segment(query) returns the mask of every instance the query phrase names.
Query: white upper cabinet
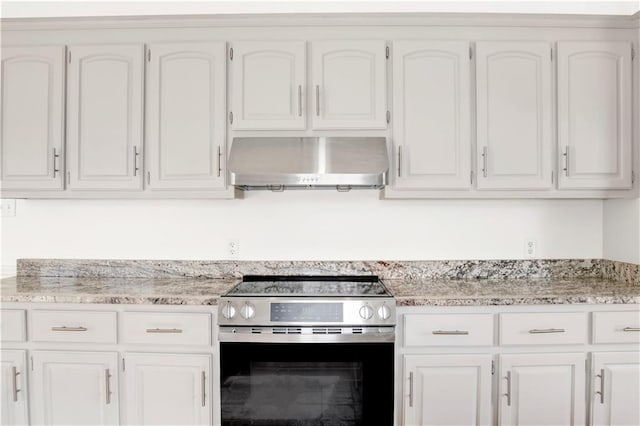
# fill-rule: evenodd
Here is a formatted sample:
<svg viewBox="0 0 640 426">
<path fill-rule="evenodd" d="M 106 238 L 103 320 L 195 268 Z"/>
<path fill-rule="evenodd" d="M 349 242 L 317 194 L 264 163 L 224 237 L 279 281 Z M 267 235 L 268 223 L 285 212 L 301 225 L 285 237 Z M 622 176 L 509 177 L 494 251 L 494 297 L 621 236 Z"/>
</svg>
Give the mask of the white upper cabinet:
<svg viewBox="0 0 640 426">
<path fill-rule="evenodd" d="M 154 44 L 149 46 L 147 83 L 146 126 L 147 182 L 151 190 L 208 189 L 219 189 L 224 187 L 224 177 L 222 172 L 225 147 L 226 88 L 225 84 L 226 50 L 224 42 Z"/>
<path fill-rule="evenodd" d="M 64 62 L 65 48 L 61 46 L 19 47 L 3 47 L 2 52 L 1 153 L 1 181 L 3 190 L 62 190 L 64 184 L 63 177 L 64 97 Z"/>
<path fill-rule="evenodd" d="M 631 172 L 632 166 L 632 117 L 631 46 L 629 42 L 558 42 L 558 130 L 559 188 L 586 189 L 621 189 L 630 188 L 632 184 Z"/>
<path fill-rule="evenodd" d="M 272 130 L 305 129 L 306 68 L 305 41 L 240 41 L 232 44 L 233 53 L 230 64 L 232 92 L 230 109 L 233 114 L 232 129 Z"/>
<path fill-rule="evenodd" d="M 394 189 L 466 189 L 470 187 L 471 136 L 470 131 L 470 74 L 469 43 L 456 41 L 399 41 L 394 43 L 393 62 L 393 139 L 395 151 L 395 172 Z"/>
<path fill-rule="evenodd" d="M 546 42 L 477 42 L 477 161 L 478 189 L 549 189 L 552 185 L 552 84 L 551 45 Z"/>
<path fill-rule="evenodd" d="M 349 40 L 311 42 L 312 82 L 312 129 L 383 129 L 387 128 L 386 113 L 387 109 L 386 98 L 386 42 L 381 40 L 354 41 Z"/>
<path fill-rule="evenodd" d="M 86 45 L 70 46 L 69 51 L 67 106 L 67 136 L 69 185 L 71 189 L 142 189 L 141 155 L 142 148 L 143 86 L 143 44 L 124 44 L 119 45 Z"/>
</svg>

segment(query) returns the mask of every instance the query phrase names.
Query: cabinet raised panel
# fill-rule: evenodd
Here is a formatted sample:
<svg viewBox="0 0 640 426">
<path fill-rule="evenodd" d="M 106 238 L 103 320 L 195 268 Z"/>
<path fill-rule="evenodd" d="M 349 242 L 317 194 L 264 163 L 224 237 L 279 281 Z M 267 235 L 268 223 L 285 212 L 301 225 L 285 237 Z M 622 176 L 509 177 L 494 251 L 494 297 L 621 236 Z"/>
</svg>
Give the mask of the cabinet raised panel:
<svg viewBox="0 0 640 426">
<path fill-rule="evenodd" d="M 28 404 L 26 358 L 26 351 L 22 350 L 1 350 L 1 386 L 0 393 L 1 405 L 0 420 L 2 425 L 28 425 Z"/>
<path fill-rule="evenodd" d="M 312 118 L 313 129 L 342 129 L 346 128 L 363 129 L 383 129 L 387 128 L 386 117 L 386 43 L 382 41 L 342 41 L 319 41 L 311 43 L 312 57 Z"/>
<path fill-rule="evenodd" d="M 558 42 L 558 126 L 559 188 L 586 189 L 618 189 L 631 188 L 632 183 L 631 174 L 632 163 L 631 146 L 632 119 L 631 106 L 632 101 L 631 70 L 631 46 L 629 42 Z"/>
<path fill-rule="evenodd" d="M 613 426 L 634 425 L 640 424 L 640 351 L 627 352 L 594 353 L 592 361 L 592 388 L 591 392 L 592 420 L 593 425 Z"/>
<path fill-rule="evenodd" d="M 127 396 L 126 420 L 128 424 L 145 425 L 209 425 L 211 421 L 211 392 L 210 355 L 128 353 L 126 359 L 125 383 Z"/>
<path fill-rule="evenodd" d="M 142 149 L 143 83 L 143 45 L 94 45 L 70 46 L 69 53 L 67 104 L 67 134 L 69 185 L 71 189 L 142 189 L 141 155 Z"/>
<path fill-rule="evenodd" d="M 118 394 L 118 355 L 114 352 L 77 352 L 33 351 L 32 356 L 33 410 L 34 424 L 59 425 L 113 425 L 119 423 Z"/>
<path fill-rule="evenodd" d="M 548 426 L 567 425 L 576 426 L 585 424 L 585 353 L 550 353 L 548 354 L 516 354 L 500 356 L 500 371 L 498 391 L 500 425 L 525 425 Z"/>
<path fill-rule="evenodd" d="M 305 129 L 305 116 L 306 85 L 305 78 L 306 66 L 305 41 L 272 41 L 266 42 L 247 41 L 233 43 L 233 58 L 231 62 L 232 97 L 233 129 L 273 130 L 278 129 Z"/>
<path fill-rule="evenodd" d="M 225 110 L 226 106 L 225 83 L 225 44 L 221 41 L 207 43 L 161 44 L 151 45 L 148 75 L 146 146 L 148 158 L 148 183 L 151 189 L 169 190 L 188 189 L 220 189 L 224 187 L 223 166 L 225 139 Z"/>
<path fill-rule="evenodd" d="M 477 47 L 477 159 L 478 189 L 549 189 L 551 185 L 552 123 L 551 46 L 545 42 L 478 42 Z"/>
<path fill-rule="evenodd" d="M 64 64 L 65 48 L 61 46 L 19 47 L 2 47 L 2 68 L 1 153 L 1 181 L 3 190 L 62 190 L 64 185 L 63 177 L 64 100 L 63 96 L 64 82 Z"/>
<path fill-rule="evenodd" d="M 405 383 L 407 384 L 404 402 L 404 426 L 487 425 L 491 424 L 491 355 L 405 355 Z"/>
<path fill-rule="evenodd" d="M 399 41 L 394 43 L 393 66 L 394 120 L 393 133 L 396 167 L 394 189 L 458 189 L 470 188 L 470 149 L 471 145 L 470 122 L 470 86 L 469 43 L 452 41 Z"/>
</svg>

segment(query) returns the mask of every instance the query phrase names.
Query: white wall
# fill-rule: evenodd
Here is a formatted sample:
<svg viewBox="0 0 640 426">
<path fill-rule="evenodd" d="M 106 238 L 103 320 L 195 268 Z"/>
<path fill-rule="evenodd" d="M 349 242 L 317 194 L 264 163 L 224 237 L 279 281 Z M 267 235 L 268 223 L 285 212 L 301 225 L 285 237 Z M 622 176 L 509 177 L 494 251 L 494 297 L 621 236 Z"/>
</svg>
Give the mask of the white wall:
<svg viewBox="0 0 640 426">
<path fill-rule="evenodd" d="M 604 227 L 603 225 L 604 238 L 603 257 L 607 259 L 640 264 L 640 199 L 625 199 L 623 200 L 608 200 L 604 201 L 603 215 Z"/>
<path fill-rule="evenodd" d="M 537 243 L 537 258 L 602 258 L 602 200 L 379 200 L 375 190 L 341 194 L 333 191 L 290 191 L 285 193 L 250 192 L 244 200 L 124 200 L 108 201 L 86 200 L 18 200 L 16 208 L 17 216 L 2 219 L 2 263 L 5 274 L 13 270 L 17 258 L 37 257 L 50 258 L 227 259 L 227 242 L 232 238 L 240 241 L 240 260 L 338 260 L 383 259 L 394 260 L 523 258 L 525 241 L 533 238 Z"/>
</svg>

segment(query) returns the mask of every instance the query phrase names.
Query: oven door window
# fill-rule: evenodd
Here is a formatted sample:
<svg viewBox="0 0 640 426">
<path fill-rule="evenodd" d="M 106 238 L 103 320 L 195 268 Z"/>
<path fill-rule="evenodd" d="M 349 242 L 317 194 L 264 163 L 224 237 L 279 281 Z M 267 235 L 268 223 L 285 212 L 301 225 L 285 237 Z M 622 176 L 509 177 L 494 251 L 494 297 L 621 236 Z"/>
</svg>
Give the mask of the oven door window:
<svg viewBox="0 0 640 426">
<path fill-rule="evenodd" d="M 279 425 L 391 425 L 393 421 L 393 343 L 341 344 L 276 344 L 254 343 L 221 343 L 221 393 L 223 425 Z"/>
</svg>

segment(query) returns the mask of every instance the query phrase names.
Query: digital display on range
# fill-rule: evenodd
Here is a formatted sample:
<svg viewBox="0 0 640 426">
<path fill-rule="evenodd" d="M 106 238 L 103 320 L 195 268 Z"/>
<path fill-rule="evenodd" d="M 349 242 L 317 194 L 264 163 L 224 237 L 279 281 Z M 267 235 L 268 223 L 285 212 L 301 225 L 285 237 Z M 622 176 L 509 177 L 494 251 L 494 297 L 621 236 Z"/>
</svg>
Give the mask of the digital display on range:
<svg viewBox="0 0 640 426">
<path fill-rule="evenodd" d="M 342 303 L 271 303 L 270 321 L 275 322 L 343 322 L 343 312 Z"/>
</svg>

